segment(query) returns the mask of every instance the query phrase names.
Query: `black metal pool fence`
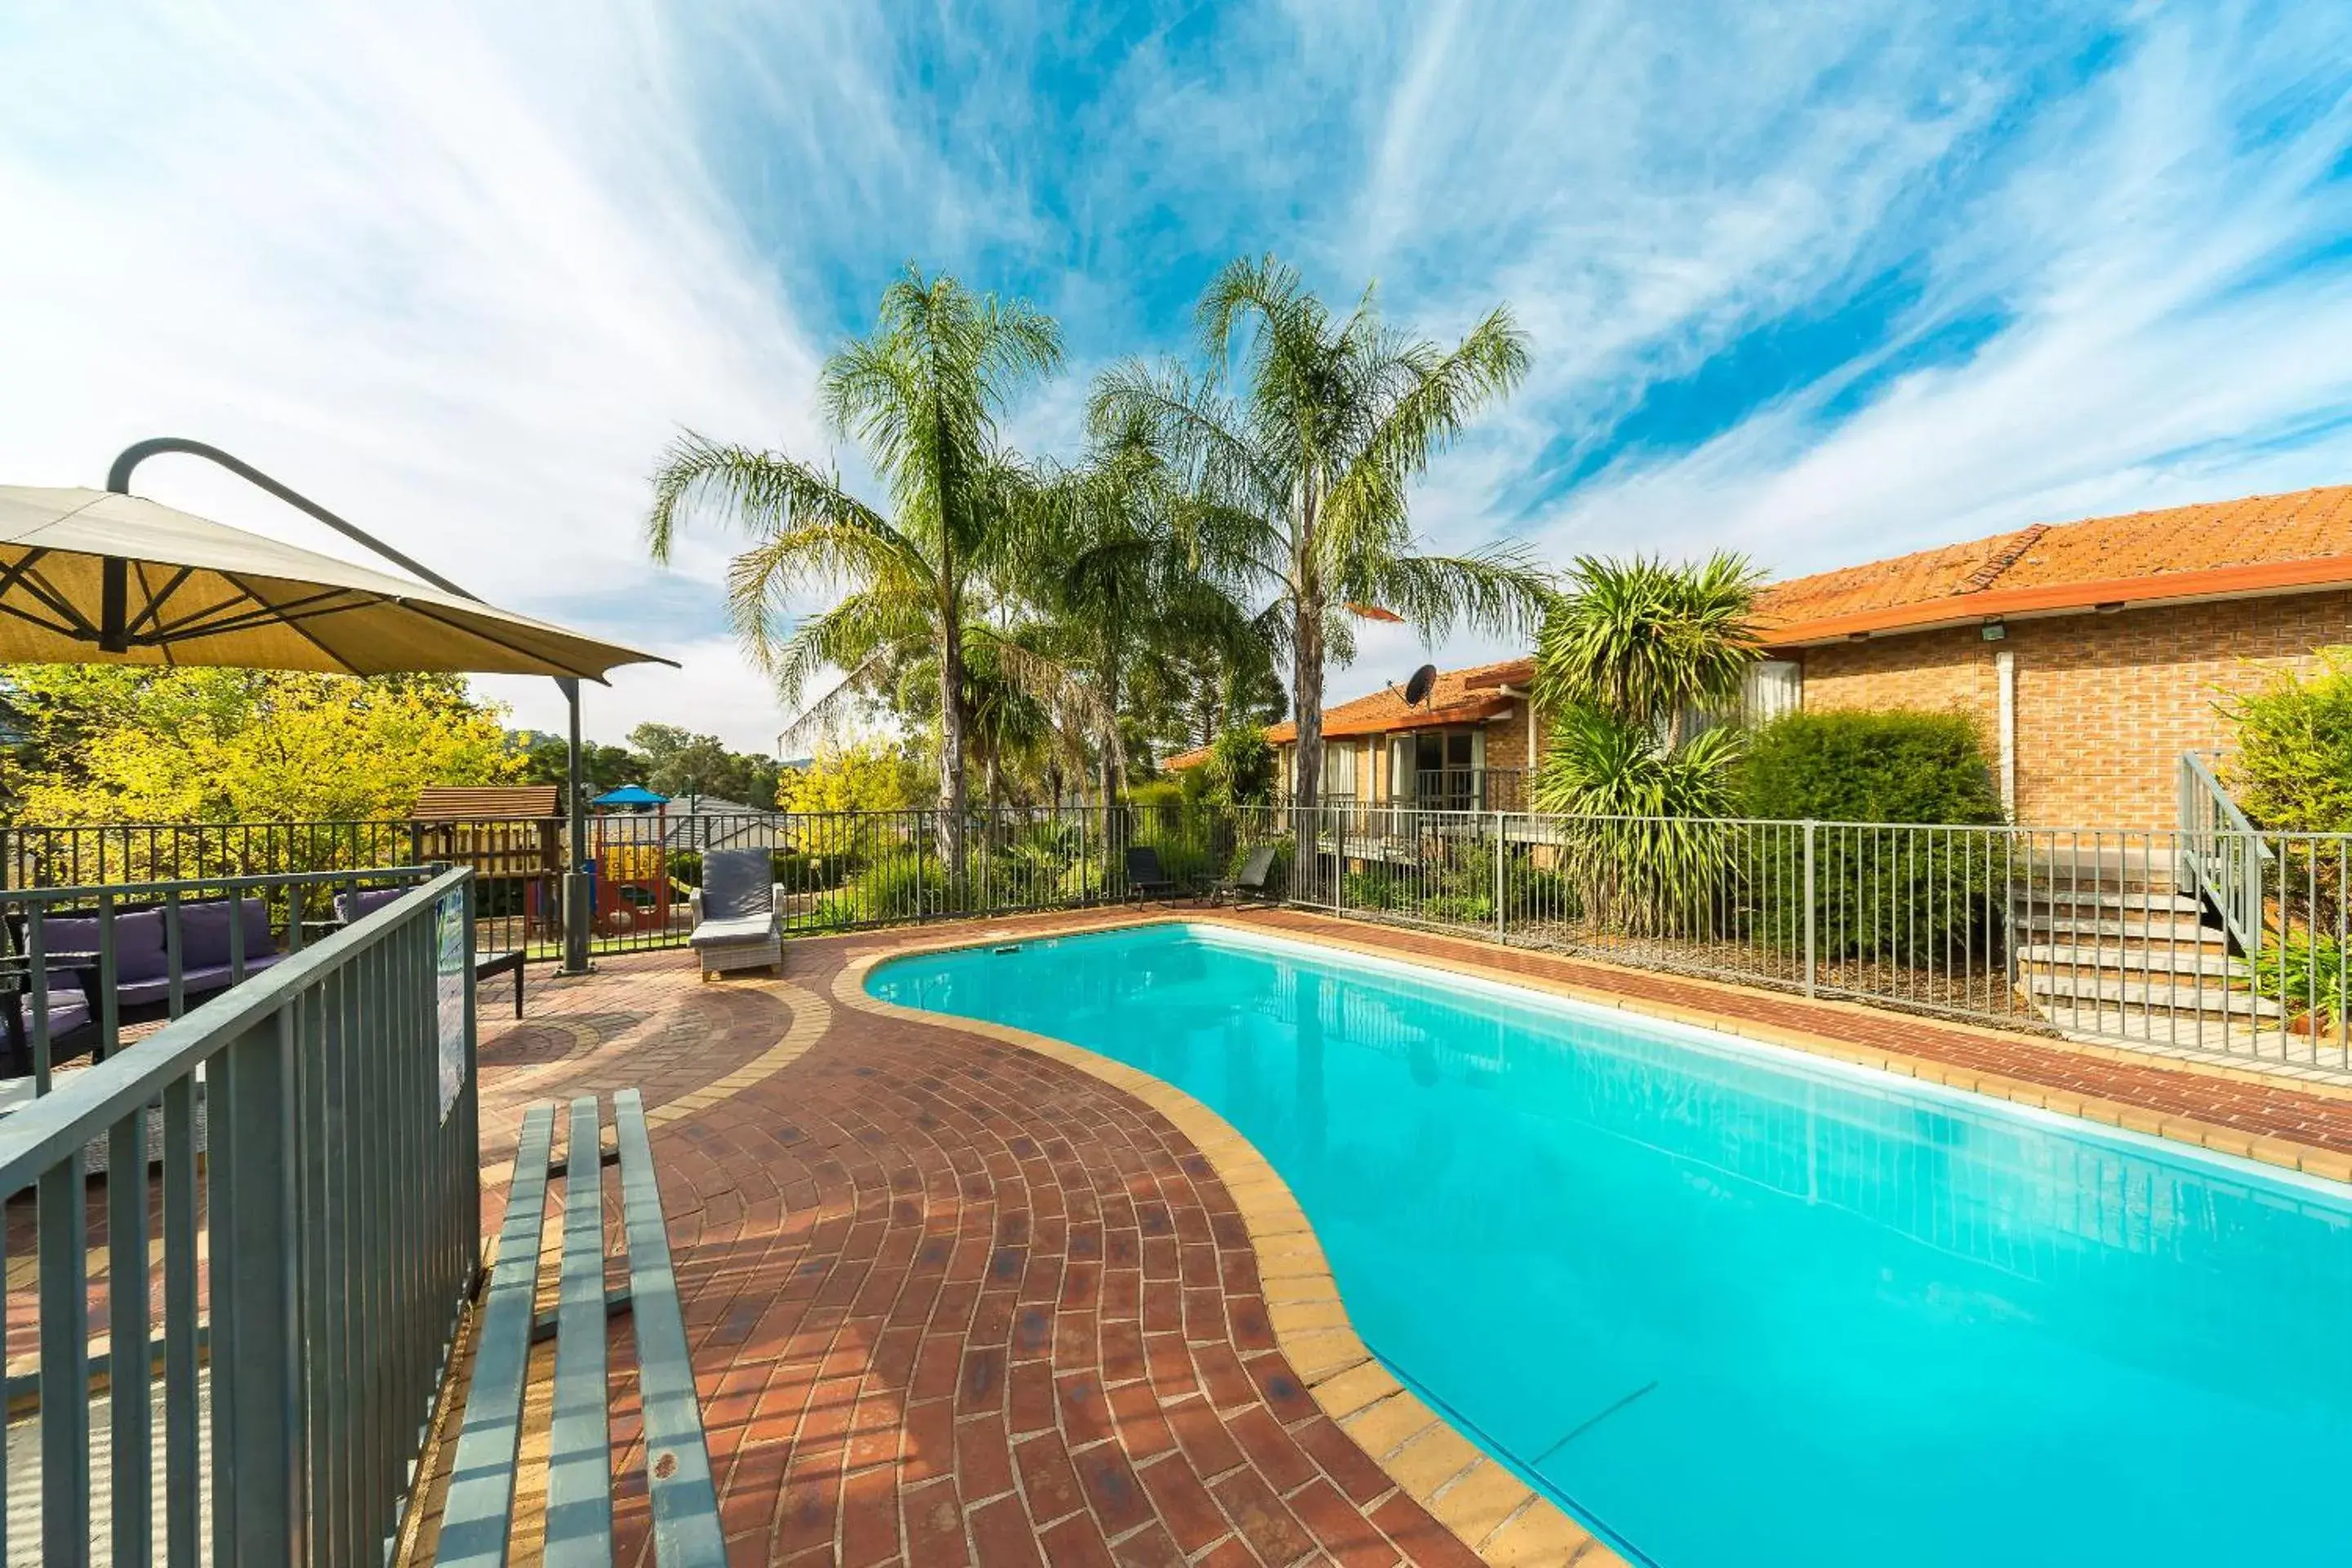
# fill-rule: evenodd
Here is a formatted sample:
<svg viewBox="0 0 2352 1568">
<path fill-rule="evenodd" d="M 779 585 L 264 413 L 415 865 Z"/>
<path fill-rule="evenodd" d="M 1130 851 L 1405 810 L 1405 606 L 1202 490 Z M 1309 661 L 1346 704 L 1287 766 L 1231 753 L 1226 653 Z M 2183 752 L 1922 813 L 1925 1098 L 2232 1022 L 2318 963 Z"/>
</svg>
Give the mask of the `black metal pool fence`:
<svg viewBox="0 0 2352 1568">
<path fill-rule="evenodd" d="M 2352 836 L 2258 833 L 2224 818 L 2159 829 L 1575 816 L 1519 811 L 1427 809 L 1341 799 L 1312 808 L 1178 804 L 976 808 L 952 822 L 934 811 L 602 816 L 591 820 L 584 858 L 594 867 L 591 951 L 606 953 L 683 945 L 703 853 L 722 847 L 769 850 L 787 936 L 1118 903 L 1150 879 L 1197 896 L 1233 873 L 1255 846 L 1277 847 L 1269 893 L 1299 907 L 1643 967 L 2168 1050 L 2225 1054 L 2291 1070 L 2352 1071 L 2346 885 Z M 561 949 L 559 874 L 571 851 L 555 823 L 519 820 L 8 827 L 0 845 L 9 889 L 153 878 L 301 873 L 444 863 L 474 869 L 484 945 L 553 959 Z"/>
</svg>

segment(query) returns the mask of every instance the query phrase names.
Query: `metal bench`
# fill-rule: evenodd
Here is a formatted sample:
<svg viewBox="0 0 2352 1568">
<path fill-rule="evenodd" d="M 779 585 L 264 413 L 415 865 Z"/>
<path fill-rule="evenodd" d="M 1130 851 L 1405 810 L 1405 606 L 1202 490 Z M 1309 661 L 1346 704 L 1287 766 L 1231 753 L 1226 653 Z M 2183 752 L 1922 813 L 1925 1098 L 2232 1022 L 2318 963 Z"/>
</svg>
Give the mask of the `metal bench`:
<svg viewBox="0 0 2352 1568">
<path fill-rule="evenodd" d="M 625 1298 L 605 1294 L 599 1118 L 593 1095 L 571 1101 L 558 1304 L 552 1318 L 556 1352 L 545 1517 L 545 1561 L 551 1564 L 612 1563 L 613 1515 L 606 1325 L 608 1314 L 625 1310 L 634 1321 L 655 1562 L 667 1568 L 723 1568 L 725 1555 L 715 1493 L 639 1092 L 629 1089 L 613 1096 L 630 1281 Z M 526 1373 L 530 1346 L 551 1325 L 533 1320 L 556 1107 L 545 1101 L 526 1110 L 438 1539 L 437 1563 L 467 1568 L 503 1568 L 512 1512 Z"/>
</svg>

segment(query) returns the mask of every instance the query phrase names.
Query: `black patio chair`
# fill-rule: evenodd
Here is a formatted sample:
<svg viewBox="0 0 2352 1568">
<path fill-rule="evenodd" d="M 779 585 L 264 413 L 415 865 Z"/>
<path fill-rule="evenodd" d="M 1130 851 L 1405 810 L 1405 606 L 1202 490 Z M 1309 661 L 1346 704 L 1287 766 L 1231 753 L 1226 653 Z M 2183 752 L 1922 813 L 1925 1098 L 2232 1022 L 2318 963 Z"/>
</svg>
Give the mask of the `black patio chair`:
<svg viewBox="0 0 2352 1568">
<path fill-rule="evenodd" d="M 1155 847 L 1150 846 L 1129 846 L 1124 852 L 1126 890 L 1129 896 L 1137 899 L 1174 897 L 1178 890 L 1176 885 L 1164 872 Z"/>
<path fill-rule="evenodd" d="M 1261 845 L 1251 851 L 1233 877 L 1218 881 L 1210 891 L 1208 901 L 1212 906 L 1222 904 L 1229 899 L 1236 900 L 1245 898 L 1264 900 L 1268 897 L 1266 885 L 1277 851 L 1276 845 Z"/>
</svg>

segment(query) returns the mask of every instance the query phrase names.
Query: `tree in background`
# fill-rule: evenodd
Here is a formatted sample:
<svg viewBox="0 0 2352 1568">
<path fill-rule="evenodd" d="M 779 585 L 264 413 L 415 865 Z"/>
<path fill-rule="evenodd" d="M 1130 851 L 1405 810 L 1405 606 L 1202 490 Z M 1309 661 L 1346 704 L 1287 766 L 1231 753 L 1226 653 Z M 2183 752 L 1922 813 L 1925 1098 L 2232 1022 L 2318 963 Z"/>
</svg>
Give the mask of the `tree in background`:
<svg viewBox="0 0 2352 1568">
<path fill-rule="evenodd" d="M 1132 782 L 1134 752 L 1149 743 L 1136 698 L 1150 688 L 1152 668 L 1185 650 L 1204 650 L 1228 662 L 1262 655 L 1263 637 L 1240 602 L 1249 541 L 1232 532 L 1230 514 L 1198 506 L 1169 466 L 1148 422 L 1132 415 L 1122 424 L 1101 423 L 1085 463 L 1050 479 L 1041 526 L 1031 538 L 1021 586 L 1044 616 L 1040 648 L 1075 679 L 1068 716 L 1092 742 L 1101 804 L 1111 805 Z"/>
<path fill-rule="evenodd" d="M 1281 721 L 1288 711 L 1287 695 L 1274 669 L 1271 653 L 1262 638 L 1253 637 L 1234 647 L 1172 642 L 1152 645 L 1136 665 L 1127 706 L 1140 745 L 1158 758 L 1211 744 L 1231 728 L 1267 727 Z"/>
<path fill-rule="evenodd" d="M 839 437 L 857 441 L 888 494 L 888 515 L 845 492 L 835 474 L 788 454 L 719 444 L 688 432 L 671 446 L 656 475 L 647 535 L 655 560 L 666 562 L 689 510 L 706 500 L 722 505 L 754 542 L 730 567 L 730 605 L 740 638 L 790 705 L 823 667 L 846 671 L 845 692 L 911 648 L 937 651 L 940 729 L 938 790 L 940 849 L 950 865 L 961 865 L 966 726 L 964 639 L 986 625 L 976 616 L 992 575 L 1006 566 L 1033 488 L 1023 464 L 997 441 L 997 421 L 1018 389 L 1058 366 L 1063 350 L 1055 322 L 1024 302 L 973 296 L 945 274 L 928 279 L 913 268 L 884 292 L 874 331 L 837 351 L 824 368 L 820 390 L 826 418 Z M 793 621 L 786 599 L 794 589 L 808 586 L 846 589 L 830 609 Z"/>
<path fill-rule="evenodd" d="M 1516 387 L 1528 364 L 1525 341 L 1505 307 L 1494 310 L 1450 351 L 1383 325 L 1370 290 L 1341 318 L 1308 291 L 1297 270 L 1271 258 L 1230 263 L 1206 290 L 1196 311 L 1205 373 L 1124 363 L 1101 378 L 1089 414 L 1098 436 L 1141 423 L 1204 507 L 1223 515 L 1246 542 L 1246 576 L 1273 595 L 1265 629 L 1286 645 L 1293 664 L 1292 697 L 1297 728 L 1296 796 L 1309 806 L 1318 798 L 1325 664 L 1353 658 L 1349 605 L 1385 606 L 1434 639 L 1457 624 L 1511 636 L 1542 612 L 1545 581 L 1517 549 L 1501 546 L 1455 558 L 1417 553 L 1408 520 L 1408 486 L 1482 407 Z M 1246 386 L 1229 395 L 1225 376 L 1237 347 L 1246 359 Z"/>
<path fill-rule="evenodd" d="M 635 727 L 626 738 L 629 748 L 641 762 L 638 782 L 656 793 L 674 797 L 709 795 L 764 810 L 773 805 L 776 796 L 779 765 L 773 759 L 759 754 L 730 752 L 717 736 L 694 733 L 676 726 L 649 721 Z"/>
<path fill-rule="evenodd" d="M 28 766 L 19 788 L 22 820 L 39 825 L 142 822 L 381 820 L 409 816 L 420 790 L 434 784 L 503 784 L 519 780 L 524 766 L 499 724 L 499 709 L 473 700 L 461 676 L 415 675 L 360 679 L 320 674 L 223 668 L 26 666 L 11 668 L 4 679 L 26 737 Z"/>
<path fill-rule="evenodd" d="M 646 758 L 624 745 L 604 744 L 583 739 L 583 782 L 591 798 L 613 789 L 646 782 Z M 569 746 L 566 737 L 542 731 L 524 731 L 514 733 L 514 740 L 523 757 L 521 782 L 565 786 L 569 778 Z"/>
<path fill-rule="evenodd" d="M 1211 744 L 1211 755 L 1203 767 L 1220 800 L 1231 805 L 1261 805 L 1270 801 L 1277 772 L 1276 753 L 1263 729 L 1252 724 L 1236 724 L 1223 731 Z"/>
<path fill-rule="evenodd" d="M 783 769 L 777 788 L 777 805 L 790 813 L 882 812 L 912 809 L 925 804 L 926 790 L 919 763 L 896 745 L 871 740 L 820 750 L 806 766 Z"/>
</svg>

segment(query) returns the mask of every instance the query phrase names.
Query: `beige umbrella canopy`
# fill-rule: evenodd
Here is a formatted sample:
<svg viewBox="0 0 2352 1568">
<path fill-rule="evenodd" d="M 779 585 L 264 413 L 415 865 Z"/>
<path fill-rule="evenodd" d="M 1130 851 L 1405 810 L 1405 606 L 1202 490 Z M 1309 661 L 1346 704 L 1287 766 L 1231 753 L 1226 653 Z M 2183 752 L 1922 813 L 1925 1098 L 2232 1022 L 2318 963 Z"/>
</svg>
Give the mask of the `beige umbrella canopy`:
<svg viewBox="0 0 2352 1568">
<path fill-rule="evenodd" d="M 0 487 L 0 662 L 212 665 L 368 674 L 424 671 L 523 674 L 602 680 L 612 667 L 636 662 L 674 662 L 492 607 L 474 599 L 278 542 L 136 497 L 104 489 Z"/>
</svg>

